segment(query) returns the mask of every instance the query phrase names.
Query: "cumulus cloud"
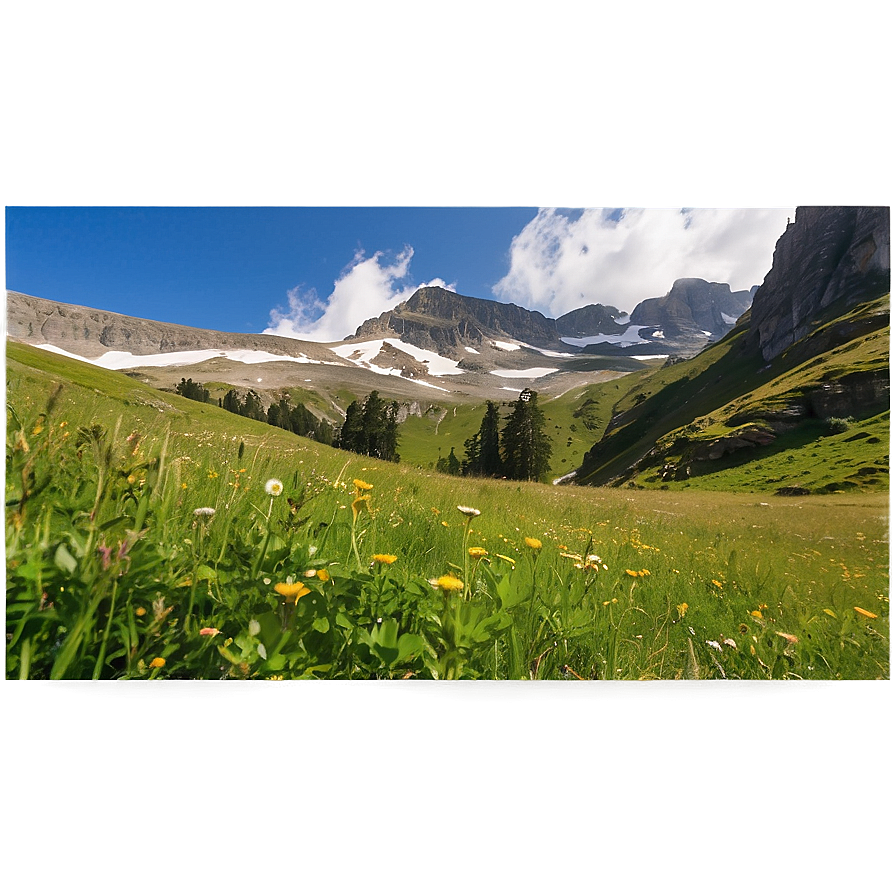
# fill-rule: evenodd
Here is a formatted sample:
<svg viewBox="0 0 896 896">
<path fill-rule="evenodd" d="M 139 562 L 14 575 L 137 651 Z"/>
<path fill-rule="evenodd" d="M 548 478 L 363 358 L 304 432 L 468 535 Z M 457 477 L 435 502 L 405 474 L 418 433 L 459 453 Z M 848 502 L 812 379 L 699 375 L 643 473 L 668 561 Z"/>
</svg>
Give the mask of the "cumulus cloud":
<svg viewBox="0 0 896 896">
<path fill-rule="evenodd" d="M 339 341 L 350 335 L 366 320 L 377 316 L 407 299 L 421 286 L 439 286 L 453 290 L 454 286 L 438 278 L 415 286 L 408 283 L 410 262 L 413 255 L 413 247 L 407 246 L 390 260 L 384 252 L 377 252 L 369 257 L 359 250 L 334 284 L 333 293 L 323 301 L 314 289 L 307 290 L 299 286 L 287 291 L 287 309 L 276 308 L 271 311 L 269 326 L 263 333 L 319 342 Z"/>
<path fill-rule="evenodd" d="M 509 272 L 492 288 L 495 297 L 556 317 L 585 304 L 599 303 L 630 311 L 641 300 L 665 295 L 676 279 L 690 277 L 727 283 L 736 291 L 760 284 L 771 266 L 774 245 L 795 213 L 793 208 L 774 209 L 587 209 L 578 215 L 553 209 L 542 209 L 511 242 Z"/>
</svg>

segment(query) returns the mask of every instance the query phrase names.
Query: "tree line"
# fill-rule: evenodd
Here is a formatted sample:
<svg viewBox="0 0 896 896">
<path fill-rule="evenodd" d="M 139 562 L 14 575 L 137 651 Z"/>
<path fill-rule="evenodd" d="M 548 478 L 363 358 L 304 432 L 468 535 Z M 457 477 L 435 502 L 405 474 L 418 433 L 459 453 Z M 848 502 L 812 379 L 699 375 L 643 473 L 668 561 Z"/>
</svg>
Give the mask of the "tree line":
<svg viewBox="0 0 896 896">
<path fill-rule="evenodd" d="M 399 407 L 396 401 L 388 402 L 381 398 L 375 389 L 366 398 L 363 403 L 356 400 L 351 402 L 346 410 L 346 418 L 335 443 L 336 447 L 359 454 L 378 458 L 387 461 L 398 462 L 400 458 L 398 452 L 398 413 Z"/>
<path fill-rule="evenodd" d="M 436 464 L 437 471 L 455 475 L 503 478 L 516 480 L 539 481 L 549 472 L 552 452 L 551 441 L 545 430 L 545 417 L 537 403 L 537 393 L 526 388 L 512 405 L 510 413 L 502 424 L 498 404 L 488 400 L 479 430 L 464 443 L 465 454 L 462 460 L 455 456 L 453 446 L 447 458 L 439 458 Z"/>
<path fill-rule="evenodd" d="M 266 408 L 262 399 L 254 390 L 250 390 L 242 397 L 236 389 L 230 389 L 223 397 L 218 399 L 218 406 L 232 413 L 269 424 L 328 445 L 333 445 L 336 436 L 334 427 L 325 420 L 319 419 L 300 402 L 293 405 L 285 394 Z M 175 392 L 189 399 L 206 403 L 213 403 L 208 390 L 200 383 L 195 383 L 190 379 L 183 379 L 175 388 Z"/>
</svg>

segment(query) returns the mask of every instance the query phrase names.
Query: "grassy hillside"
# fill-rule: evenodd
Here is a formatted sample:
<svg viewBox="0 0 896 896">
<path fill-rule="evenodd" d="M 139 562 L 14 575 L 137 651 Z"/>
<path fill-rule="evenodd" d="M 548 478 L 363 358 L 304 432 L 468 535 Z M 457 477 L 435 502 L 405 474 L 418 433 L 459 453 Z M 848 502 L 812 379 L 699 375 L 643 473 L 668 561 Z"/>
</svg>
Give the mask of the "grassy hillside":
<svg viewBox="0 0 896 896">
<path fill-rule="evenodd" d="M 808 489 L 814 492 L 888 488 L 889 396 L 885 384 L 889 377 L 889 296 L 837 315 L 770 365 L 748 344 L 746 323 L 694 358 L 642 376 L 633 375 L 615 384 L 627 390 L 615 403 L 609 432 L 585 456 L 580 481 L 589 484 L 629 482 L 643 487 L 737 489 L 772 492 L 780 488 Z"/>
<path fill-rule="evenodd" d="M 16 344 L 7 345 L 7 675 L 11 677 L 122 678 L 666 678 L 889 678 L 887 496 L 876 495 L 779 498 L 720 493 L 559 488 L 534 484 L 458 479 L 347 454 L 220 410 L 156 391 L 128 377 Z M 600 393 L 569 397 L 569 408 L 595 396 L 597 427 L 602 418 Z"/>
</svg>

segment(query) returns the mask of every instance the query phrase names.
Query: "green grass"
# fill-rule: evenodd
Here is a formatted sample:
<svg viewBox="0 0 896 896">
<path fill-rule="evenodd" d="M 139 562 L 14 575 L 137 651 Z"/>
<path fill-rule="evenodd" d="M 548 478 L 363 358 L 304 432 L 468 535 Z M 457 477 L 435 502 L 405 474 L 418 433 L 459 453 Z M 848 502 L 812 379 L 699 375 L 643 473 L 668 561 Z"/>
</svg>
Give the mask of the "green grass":
<svg viewBox="0 0 896 896">
<path fill-rule="evenodd" d="M 87 678 L 625 678 L 889 678 L 887 499 L 883 493 L 789 499 L 726 493 L 592 489 L 461 479 L 346 454 L 195 402 L 156 392 L 127 377 L 10 343 L 8 350 L 7 491 L 7 676 Z M 429 584 L 447 573 L 464 580 L 466 598 Z M 309 589 L 295 604 L 284 599 L 273 587 L 291 580 Z M 283 495 L 269 496 L 263 484 L 274 476 L 285 484 Z M 356 478 L 373 486 L 357 507 Z M 472 506 L 482 513 L 469 522 L 456 505 Z M 396 555 L 392 565 L 372 562 L 373 554 Z M 485 559 L 469 558 L 468 547 L 483 547 Z M 199 507 L 214 508 L 213 517 L 196 516 Z M 56 384 L 63 387 L 43 417 Z"/>
</svg>

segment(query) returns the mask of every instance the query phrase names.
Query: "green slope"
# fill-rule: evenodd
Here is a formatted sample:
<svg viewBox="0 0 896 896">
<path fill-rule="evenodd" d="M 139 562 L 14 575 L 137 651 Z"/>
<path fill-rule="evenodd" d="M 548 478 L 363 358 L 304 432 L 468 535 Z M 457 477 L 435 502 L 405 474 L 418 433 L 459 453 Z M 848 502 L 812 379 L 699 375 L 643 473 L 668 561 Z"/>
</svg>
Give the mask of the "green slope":
<svg viewBox="0 0 896 896">
<path fill-rule="evenodd" d="M 882 384 L 889 379 L 889 295 L 840 314 L 821 324 L 818 329 L 769 365 L 747 341 L 747 322 L 694 358 L 639 377 L 630 377 L 616 383 L 628 389 L 613 406 L 613 420 L 606 435 L 585 455 L 578 481 L 589 485 L 630 483 L 641 486 L 692 487 L 770 491 L 787 488 L 821 491 L 887 488 L 888 480 L 889 396 Z"/>
</svg>

